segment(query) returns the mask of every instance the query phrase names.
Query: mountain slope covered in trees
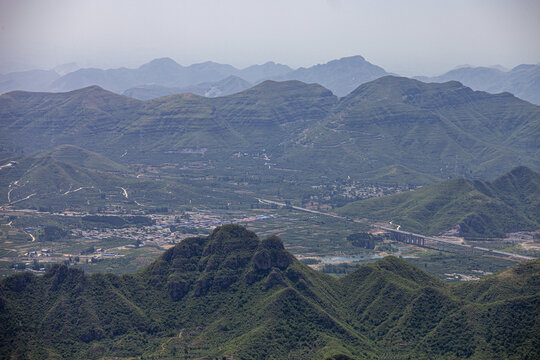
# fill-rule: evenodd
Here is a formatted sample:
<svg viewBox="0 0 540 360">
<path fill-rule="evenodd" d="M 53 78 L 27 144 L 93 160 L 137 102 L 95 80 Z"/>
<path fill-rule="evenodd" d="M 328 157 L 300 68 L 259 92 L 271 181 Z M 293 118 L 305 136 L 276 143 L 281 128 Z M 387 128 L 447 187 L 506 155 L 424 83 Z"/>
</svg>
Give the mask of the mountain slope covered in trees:
<svg viewBox="0 0 540 360">
<path fill-rule="evenodd" d="M 341 354 L 355 359 L 376 358 L 426 358 L 454 359 L 511 358 L 532 359 L 538 357 L 539 296 L 538 291 L 539 261 L 529 262 L 479 281 L 450 286 L 398 258 L 388 257 L 339 279 L 311 270 L 285 251 L 280 238 L 272 237 L 261 240 L 253 233 L 235 225 L 227 225 L 216 229 L 209 237 L 188 239 L 170 249 L 152 264 L 135 274 L 120 276 L 105 274 L 86 275 L 81 271 L 63 266 L 55 266 L 43 276 L 37 277 L 29 273 L 20 273 L 0 281 L 0 340 L 2 357 L 83 358 L 150 356 L 165 358 L 221 357 L 227 355 L 245 359 L 305 358 L 324 359 Z"/>
</svg>

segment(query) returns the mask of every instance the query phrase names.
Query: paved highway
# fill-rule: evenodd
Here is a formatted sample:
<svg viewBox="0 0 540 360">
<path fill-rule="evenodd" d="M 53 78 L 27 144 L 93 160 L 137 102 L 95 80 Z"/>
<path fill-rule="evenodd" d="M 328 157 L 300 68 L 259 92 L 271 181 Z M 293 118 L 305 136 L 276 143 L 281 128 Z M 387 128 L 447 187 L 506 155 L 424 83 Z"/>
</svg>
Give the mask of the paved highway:
<svg viewBox="0 0 540 360">
<path fill-rule="evenodd" d="M 347 220 L 347 218 L 334 214 L 327 213 L 315 210 L 300 207 L 296 206 L 290 206 L 284 203 L 279 202 L 265 199 L 257 198 L 257 199 L 260 203 L 267 204 L 272 204 L 285 207 L 288 206 L 293 209 L 306 212 L 312 213 L 319 214 L 336 218 Z"/>
</svg>

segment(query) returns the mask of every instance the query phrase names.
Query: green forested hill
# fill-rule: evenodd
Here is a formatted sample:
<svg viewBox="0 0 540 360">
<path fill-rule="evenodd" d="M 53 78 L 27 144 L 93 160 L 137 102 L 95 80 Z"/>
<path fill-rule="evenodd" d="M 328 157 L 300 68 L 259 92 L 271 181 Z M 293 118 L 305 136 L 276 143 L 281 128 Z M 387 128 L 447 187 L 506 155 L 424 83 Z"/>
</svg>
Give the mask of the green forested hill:
<svg viewBox="0 0 540 360">
<path fill-rule="evenodd" d="M 387 76 L 362 85 L 345 97 L 338 99 L 328 90 L 317 84 L 307 84 L 297 81 L 266 81 L 248 90 L 224 97 L 209 98 L 188 94 L 169 96 L 143 102 L 114 94 L 95 86 L 59 94 L 12 92 L 0 96 L 1 151 L 40 151 L 63 144 L 70 144 L 103 154 L 115 161 L 123 163 L 145 163 L 205 161 L 211 162 L 216 174 L 222 174 L 224 168 L 233 166 L 234 173 L 261 171 L 267 166 L 263 162 L 247 165 L 248 161 L 239 161 L 231 165 L 233 154 L 246 154 L 248 159 L 265 153 L 273 167 L 291 169 L 303 173 L 305 177 L 343 178 L 348 176 L 367 181 L 383 177 L 385 182 L 422 184 L 434 179 L 444 179 L 456 176 L 494 178 L 520 163 L 536 170 L 540 169 L 540 152 L 537 140 L 540 136 L 540 108 L 506 93 L 496 95 L 473 91 L 457 82 L 426 84 L 416 80 Z"/>
<path fill-rule="evenodd" d="M 379 198 L 374 198 L 350 203 L 340 209 L 339 213 L 348 216 L 364 218 L 380 221 L 391 221 L 402 226 L 406 230 L 428 234 L 437 234 L 457 226 L 460 234 L 467 237 L 498 237 L 510 232 L 526 230 L 534 230 L 540 228 L 540 175 L 525 167 L 518 167 L 491 182 L 454 179 L 431 185 L 412 191 Z"/>
<path fill-rule="evenodd" d="M 120 276 L 99 274 L 88 276 L 78 270 L 56 265 L 43 276 L 37 277 L 29 273 L 20 273 L 0 281 L 0 358 L 126 358 L 139 356 L 145 358 L 211 358 L 229 355 L 243 359 L 325 359 L 331 357 L 361 359 L 446 359 L 467 358 L 534 359 L 539 356 L 539 261 L 529 262 L 482 280 L 463 284 L 449 285 L 397 258 L 389 257 L 363 267 L 341 279 L 336 279 L 310 269 L 284 250 L 280 238 L 258 239 L 255 234 L 235 225 L 227 225 L 216 229 L 209 237 L 188 239 L 169 250 L 152 264 L 135 274 Z"/>
</svg>

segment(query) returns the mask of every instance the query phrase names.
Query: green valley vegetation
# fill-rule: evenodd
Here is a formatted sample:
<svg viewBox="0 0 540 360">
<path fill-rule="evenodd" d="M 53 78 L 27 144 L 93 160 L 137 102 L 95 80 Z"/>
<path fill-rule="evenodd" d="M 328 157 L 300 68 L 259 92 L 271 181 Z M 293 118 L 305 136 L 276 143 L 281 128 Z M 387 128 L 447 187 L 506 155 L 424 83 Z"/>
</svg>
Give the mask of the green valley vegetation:
<svg viewBox="0 0 540 360">
<path fill-rule="evenodd" d="M 471 238 L 481 238 L 504 237 L 506 233 L 540 229 L 540 174 L 525 167 L 518 167 L 493 181 L 454 179 L 423 187 L 416 190 L 379 198 L 375 198 L 349 203 L 338 211 L 341 215 L 370 219 L 374 221 L 390 221 L 409 231 L 433 235 L 454 229 L 455 235 Z"/>
<path fill-rule="evenodd" d="M 387 257 L 338 279 L 310 269 L 284 250 L 281 240 L 274 236 L 261 240 L 254 233 L 234 224 L 215 228 L 210 236 L 190 238 L 170 249 L 154 262 L 137 273 L 120 276 L 109 274 L 86 275 L 83 271 L 57 264 L 40 277 L 25 271 L 0 280 L 0 352 L 3 358 L 156 358 L 167 359 L 222 358 L 228 355 L 240 359 L 390 359 L 448 359 L 467 358 L 534 359 L 540 357 L 539 328 L 539 290 L 540 261 L 530 261 L 478 281 L 456 284 L 448 284 L 395 257 Z"/>
</svg>

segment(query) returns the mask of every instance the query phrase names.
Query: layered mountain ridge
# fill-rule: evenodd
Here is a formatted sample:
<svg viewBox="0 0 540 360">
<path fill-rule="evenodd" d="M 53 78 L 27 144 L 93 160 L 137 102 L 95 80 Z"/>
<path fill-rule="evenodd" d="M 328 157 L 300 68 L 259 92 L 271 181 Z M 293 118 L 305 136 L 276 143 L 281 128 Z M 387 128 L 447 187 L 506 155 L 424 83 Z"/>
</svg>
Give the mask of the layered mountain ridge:
<svg viewBox="0 0 540 360">
<path fill-rule="evenodd" d="M 241 70 L 227 64 L 221 64 L 209 61 L 188 66 L 183 66 L 168 58 L 155 59 L 134 69 L 122 68 L 104 70 L 95 68 L 80 69 L 76 64 L 66 64 L 51 70 L 31 70 L 0 75 L 0 93 L 16 90 L 66 92 L 89 86 L 96 85 L 115 92 L 143 100 L 185 92 L 192 92 L 209 97 L 223 96 L 234 93 L 266 80 L 298 80 L 309 83 L 318 83 L 326 87 L 339 97 L 347 95 L 359 85 L 390 74 L 382 68 L 369 62 L 361 56 L 357 55 L 334 60 L 321 64 L 295 69 L 270 61 L 260 65 L 253 65 Z M 539 105 L 540 84 L 539 65 L 522 64 L 510 70 L 499 67 L 478 67 L 464 66 L 435 77 L 419 76 L 414 78 L 426 82 L 444 82 L 456 80 L 473 89 L 494 93 L 509 92 L 522 99 Z"/>
<path fill-rule="evenodd" d="M 540 136 L 540 108 L 506 93 L 495 95 L 471 90 L 457 82 L 427 84 L 411 79 L 388 76 L 360 86 L 348 96 L 339 99 L 322 86 L 294 81 L 266 81 L 254 87 L 229 96 L 209 98 L 193 95 L 174 95 L 142 102 L 94 87 L 59 94 L 14 92 L 0 96 L 0 121 L 4 131 L 0 136 L 4 148 L 33 152 L 62 144 L 73 144 L 95 152 L 101 152 L 117 162 L 134 161 L 143 162 L 170 161 L 168 154 L 181 153 L 184 149 L 205 148 L 205 158 L 221 163 L 236 153 L 266 153 L 279 167 L 307 171 L 314 170 L 314 159 L 330 172 L 358 176 L 398 165 L 429 176 L 441 179 L 460 176 L 488 178 L 498 176 L 520 163 L 536 170 L 540 169 L 537 140 Z M 127 151 L 128 156 L 120 158 Z"/>
</svg>

